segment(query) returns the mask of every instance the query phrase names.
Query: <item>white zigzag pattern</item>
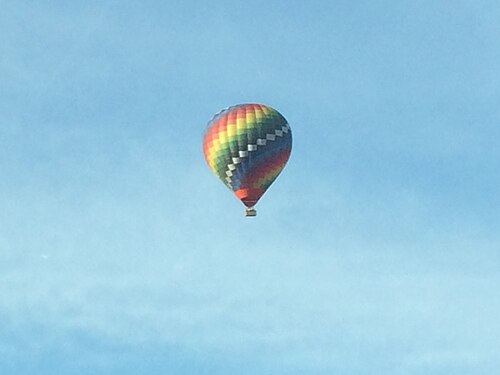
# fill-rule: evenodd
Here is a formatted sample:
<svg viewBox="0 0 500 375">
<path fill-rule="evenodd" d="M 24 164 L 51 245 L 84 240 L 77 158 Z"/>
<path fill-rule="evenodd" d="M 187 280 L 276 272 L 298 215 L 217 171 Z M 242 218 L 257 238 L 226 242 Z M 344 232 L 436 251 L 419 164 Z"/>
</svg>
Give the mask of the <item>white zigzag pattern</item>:
<svg viewBox="0 0 500 375">
<path fill-rule="evenodd" d="M 265 138 L 261 138 L 257 139 L 256 144 L 248 144 L 246 151 L 239 151 L 239 157 L 233 157 L 232 160 L 234 162 L 227 165 L 227 169 L 225 173 L 227 177 L 224 179 L 227 181 L 226 185 L 230 188 L 232 188 L 231 178 L 233 175 L 233 171 L 237 168 L 237 164 L 241 163 L 241 159 L 242 159 L 248 156 L 249 152 L 256 151 L 258 148 L 258 146 L 264 146 L 270 141 L 275 141 L 276 137 L 281 137 L 289 132 L 290 128 L 287 122 L 282 128 L 274 131 L 274 133 L 266 134 Z"/>
</svg>

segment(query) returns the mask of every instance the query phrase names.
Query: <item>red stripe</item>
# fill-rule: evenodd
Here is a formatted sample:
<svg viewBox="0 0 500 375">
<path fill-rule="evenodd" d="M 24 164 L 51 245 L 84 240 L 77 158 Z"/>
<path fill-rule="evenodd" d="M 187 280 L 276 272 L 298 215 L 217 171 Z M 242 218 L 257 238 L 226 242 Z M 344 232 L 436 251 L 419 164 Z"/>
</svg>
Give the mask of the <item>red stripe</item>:
<svg viewBox="0 0 500 375">
<path fill-rule="evenodd" d="M 251 175 L 241 181 L 241 187 L 250 187 L 255 185 L 259 180 L 267 175 L 276 169 L 283 166 L 288 160 L 291 152 L 291 148 L 287 146 L 287 148 L 272 157 L 272 158 L 265 161 L 255 169 L 252 171 Z"/>
</svg>

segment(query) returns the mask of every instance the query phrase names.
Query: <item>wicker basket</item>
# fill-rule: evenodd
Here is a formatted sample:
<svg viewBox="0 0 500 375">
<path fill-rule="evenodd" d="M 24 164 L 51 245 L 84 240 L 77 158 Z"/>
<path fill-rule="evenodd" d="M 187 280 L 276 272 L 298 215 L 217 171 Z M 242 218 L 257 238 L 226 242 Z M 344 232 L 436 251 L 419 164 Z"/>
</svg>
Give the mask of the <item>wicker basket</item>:
<svg viewBox="0 0 500 375">
<path fill-rule="evenodd" d="M 255 209 L 251 208 L 245 210 L 245 216 L 248 217 L 253 217 L 257 215 L 257 213 Z"/>
</svg>

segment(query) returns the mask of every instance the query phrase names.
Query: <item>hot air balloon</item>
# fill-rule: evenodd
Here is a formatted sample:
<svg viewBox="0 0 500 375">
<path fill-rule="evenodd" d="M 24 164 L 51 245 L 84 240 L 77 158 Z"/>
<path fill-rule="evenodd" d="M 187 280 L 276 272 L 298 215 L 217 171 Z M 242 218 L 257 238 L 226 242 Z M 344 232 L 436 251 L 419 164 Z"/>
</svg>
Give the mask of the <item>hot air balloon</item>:
<svg viewBox="0 0 500 375">
<path fill-rule="evenodd" d="M 288 161 L 291 152 L 292 142 L 291 130 L 285 118 L 276 110 L 268 106 L 260 104 L 239 104 L 222 110 L 209 121 L 203 139 L 203 151 L 207 164 L 212 171 L 234 194 L 246 207 L 245 216 L 256 216 L 254 206 L 281 172 Z"/>
</svg>

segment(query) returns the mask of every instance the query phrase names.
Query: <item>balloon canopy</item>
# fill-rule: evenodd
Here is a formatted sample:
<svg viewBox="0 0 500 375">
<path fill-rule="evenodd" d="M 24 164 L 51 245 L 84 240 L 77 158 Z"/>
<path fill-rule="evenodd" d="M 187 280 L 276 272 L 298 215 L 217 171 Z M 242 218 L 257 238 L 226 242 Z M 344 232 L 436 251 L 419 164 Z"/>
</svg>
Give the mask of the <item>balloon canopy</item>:
<svg viewBox="0 0 500 375">
<path fill-rule="evenodd" d="M 203 150 L 206 161 L 209 167 L 213 172 L 235 195 L 245 206 L 251 209 L 258 201 L 281 172 L 288 160 L 291 152 L 292 142 L 291 130 L 285 118 L 276 110 L 268 106 L 260 104 L 240 104 L 225 109 L 216 114 L 209 122 L 203 138 Z M 255 210 L 247 210 L 247 216 L 255 216 Z"/>
</svg>

